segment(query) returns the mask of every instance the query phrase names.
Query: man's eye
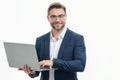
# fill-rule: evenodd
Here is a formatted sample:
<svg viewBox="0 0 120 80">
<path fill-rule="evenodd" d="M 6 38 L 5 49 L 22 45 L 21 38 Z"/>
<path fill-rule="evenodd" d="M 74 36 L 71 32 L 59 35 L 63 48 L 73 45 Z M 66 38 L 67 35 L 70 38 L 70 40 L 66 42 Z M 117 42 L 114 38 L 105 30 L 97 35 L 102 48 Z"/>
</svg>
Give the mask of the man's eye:
<svg viewBox="0 0 120 80">
<path fill-rule="evenodd" d="M 62 18 L 66 15 L 59 15 L 59 18 Z"/>
<path fill-rule="evenodd" d="M 56 16 L 50 16 L 50 18 L 56 18 Z"/>
</svg>

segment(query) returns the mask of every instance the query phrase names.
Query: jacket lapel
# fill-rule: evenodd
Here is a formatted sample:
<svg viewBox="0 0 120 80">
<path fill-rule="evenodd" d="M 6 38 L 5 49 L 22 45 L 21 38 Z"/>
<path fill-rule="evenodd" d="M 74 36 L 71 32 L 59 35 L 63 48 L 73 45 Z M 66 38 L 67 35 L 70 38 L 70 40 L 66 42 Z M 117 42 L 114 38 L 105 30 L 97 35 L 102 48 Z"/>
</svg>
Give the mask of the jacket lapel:
<svg viewBox="0 0 120 80">
<path fill-rule="evenodd" d="M 45 43 L 44 47 L 45 51 L 46 60 L 49 60 L 50 59 L 49 55 L 50 57 L 50 31 L 45 38 Z"/>
<path fill-rule="evenodd" d="M 67 29 L 66 33 L 61 44 L 58 55 L 58 59 L 61 59 L 66 45 L 68 44 L 70 35 L 70 33 L 69 35 L 70 31 L 71 30 Z"/>
</svg>

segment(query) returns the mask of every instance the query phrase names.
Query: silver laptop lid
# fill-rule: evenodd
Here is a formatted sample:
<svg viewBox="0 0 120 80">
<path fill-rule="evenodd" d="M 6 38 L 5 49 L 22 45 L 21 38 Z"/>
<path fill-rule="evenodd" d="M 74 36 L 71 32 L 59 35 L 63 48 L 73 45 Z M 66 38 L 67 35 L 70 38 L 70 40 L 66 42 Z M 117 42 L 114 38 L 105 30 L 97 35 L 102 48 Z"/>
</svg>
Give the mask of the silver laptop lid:
<svg viewBox="0 0 120 80">
<path fill-rule="evenodd" d="M 8 62 L 8 63 L 10 67 L 19 68 L 23 66 L 25 64 L 26 64 L 32 69 L 38 71 L 40 71 L 40 66 L 39 68 L 38 60 L 35 48 L 35 46 L 31 44 L 26 44 L 18 43 L 4 42 L 4 45 L 5 49 Z"/>
</svg>

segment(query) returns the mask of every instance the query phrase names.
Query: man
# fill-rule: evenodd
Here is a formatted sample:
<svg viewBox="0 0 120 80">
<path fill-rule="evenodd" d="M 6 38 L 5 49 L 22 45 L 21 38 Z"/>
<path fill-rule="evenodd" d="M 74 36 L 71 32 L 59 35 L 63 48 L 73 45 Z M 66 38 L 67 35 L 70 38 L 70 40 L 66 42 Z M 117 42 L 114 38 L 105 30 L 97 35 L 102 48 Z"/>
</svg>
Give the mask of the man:
<svg viewBox="0 0 120 80">
<path fill-rule="evenodd" d="M 83 36 L 72 31 L 68 29 L 65 25 L 67 16 L 66 11 L 66 10 L 65 6 L 57 2 L 55 2 L 50 5 L 48 9 L 48 13 L 47 17 L 49 22 L 52 27 L 51 31 L 46 34 L 42 36 L 37 38 L 36 43 L 36 49 L 39 61 L 40 66 L 42 67 L 47 66 L 55 68 L 57 68 L 57 70 L 46 71 L 42 71 L 41 74 L 41 79 L 39 80 L 78 80 L 77 77 L 77 72 L 83 72 L 85 67 L 86 61 L 86 52 L 85 47 L 84 40 Z M 29 76 L 33 78 L 34 77 L 38 76 L 40 72 L 32 70 L 26 65 L 19 69 L 22 69 L 25 73 L 29 74 Z"/>
</svg>

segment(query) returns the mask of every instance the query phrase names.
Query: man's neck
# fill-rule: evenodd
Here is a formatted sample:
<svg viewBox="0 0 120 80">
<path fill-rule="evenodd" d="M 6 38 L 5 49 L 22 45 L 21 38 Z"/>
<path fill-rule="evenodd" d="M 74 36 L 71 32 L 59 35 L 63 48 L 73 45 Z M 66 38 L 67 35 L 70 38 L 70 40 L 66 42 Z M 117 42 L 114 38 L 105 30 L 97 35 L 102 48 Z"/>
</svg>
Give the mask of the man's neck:
<svg viewBox="0 0 120 80">
<path fill-rule="evenodd" d="M 59 31 L 52 29 L 51 33 L 52 31 L 52 35 L 57 41 L 60 35 L 64 29 L 63 27 L 63 29 Z"/>
</svg>

